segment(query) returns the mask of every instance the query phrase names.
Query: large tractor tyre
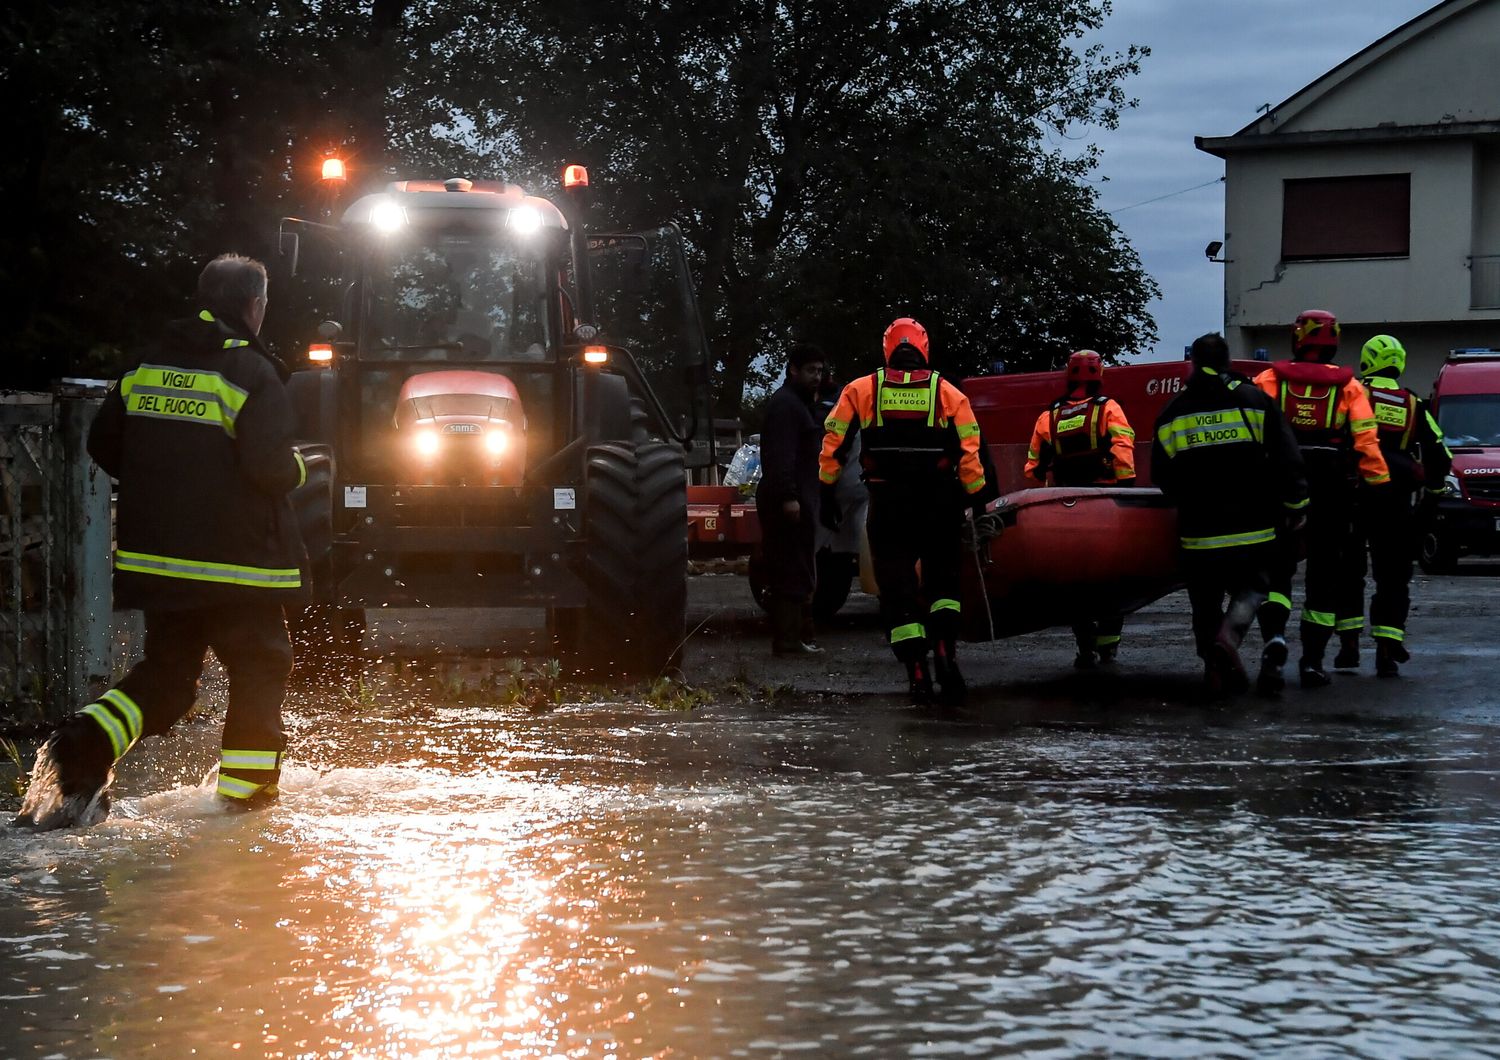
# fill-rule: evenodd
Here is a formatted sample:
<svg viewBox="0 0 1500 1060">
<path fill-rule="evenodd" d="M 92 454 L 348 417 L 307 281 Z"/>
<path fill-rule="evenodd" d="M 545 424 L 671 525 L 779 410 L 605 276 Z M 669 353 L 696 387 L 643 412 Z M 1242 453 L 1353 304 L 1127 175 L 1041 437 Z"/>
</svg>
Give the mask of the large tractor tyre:
<svg viewBox="0 0 1500 1060">
<path fill-rule="evenodd" d="M 362 669 L 364 660 L 363 643 L 366 630 L 366 617 L 363 609 L 338 607 L 327 604 L 313 605 L 288 611 L 288 626 L 292 641 L 294 661 L 293 682 L 304 687 L 330 681 L 340 682 L 356 676 Z"/>
<path fill-rule="evenodd" d="M 553 626 L 560 648 L 572 648 L 570 662 L 589 673 L 651 679 L 678 665 L 685 637 L 687 588 L 687 509 L 685 468 L 680 448 L 656 441 L 637 445 L 621 442 L 591 447 L 588 451 L 582 509 L 586 541 L 583 575 L 589 601 L 580 613 L 554 612 Z"/>
<path fill-rule="evenodd" d="M 1458 562 L 1458 551 L 1452 540 L 1434 529 L 1428 529 L 1423 532 L 1420 539 L 1418 558 L 1419 565 L 1425 573 L 1434 575 L 1451 574 L 1457 570 Z"/>
</svg>

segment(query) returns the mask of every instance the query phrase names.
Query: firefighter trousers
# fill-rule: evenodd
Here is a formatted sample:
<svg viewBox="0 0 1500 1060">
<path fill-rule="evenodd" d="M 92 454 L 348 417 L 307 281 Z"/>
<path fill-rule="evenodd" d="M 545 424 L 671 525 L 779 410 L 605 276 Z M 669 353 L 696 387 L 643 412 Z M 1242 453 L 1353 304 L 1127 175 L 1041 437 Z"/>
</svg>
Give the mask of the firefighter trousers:
<svg viewBox="0 0 1500 1060">
<path fill-rule="evenodd" d="M 1204 550 L 1186 550 L 1181 554 L 1192 612 L 1192 624 L 1197 655 L 1206 660 L 1213 644 L 1222 639 L 1227 646 L 1237 650 L 1257 613 L 1267 599 L 1271 568 L 1277 554 L 1273 545 L 1255 545 Z"/>
<path fill-rule="evenodd" d="M 951 648 L 958 634 L 960 613 L 960 567 L 963 507 L 956 491 L 908 490 L 893 486 L 871 484 L 867 531 L 883 622 L 894 654 L 904 663 L 921 662 L 932 644 L 943 642 Z"/>
<path fill-rule="evenodd" d="M 141 737 L 164 734 L 193 708 L 207 650 L 212 649 L 229 677 L 229 701 L 222 738 L 218 795 L 245 801 L 269 789 L 274 792 L 286 743 L 280 714 L 292 662 L 292 649 L 281 605 L 252 603 L 177 611 L 146 612 L 144 655 L 119 684 L 81 712 L 99 724 L 110 744 L 116 761 Z"/>
<path fill-rule="evenodd" d="M 1303 659 L 1319 665 L 1336 628 L 1359 629 L 1363 624 L 1362 615 L 1362 546 L 1354 532 L 1354 487 L 1349 480 L 1331 476 L 1320 479 L 1310 478 L 1312 494 L 1300 542 L 1305 551 L 1304 603 L 1301 614 L 1300 633 Z M 1284 636 L 1291 611 L 1290 592 L 1298 561 L 1299 544 L 1296 535 L 1283 534 L 1278 537 L 1276 558 L 1271 571 L 1268 598 L 1259 613 L 1261 633 L 1266 642 Z"/>
<path fill-rule="evenodd" d="M 1369 618 L 1372 637 L 1402 642 L 1405 638 L 1405 630 L 1410 604 L 1410 586 L 1417 547 L 1417 518 L 1410 493 L 1395 487 L 1386 486 L 1362 489 L 1358 506 L 1360 542 L 1368 547 L 1369 570 L 1374 582 L 1374 592 L 1370 602 Z M 1360 610 L 1355 614 L 1363 616 L 1364 564 L 1360 564 Z"/>
</svg>

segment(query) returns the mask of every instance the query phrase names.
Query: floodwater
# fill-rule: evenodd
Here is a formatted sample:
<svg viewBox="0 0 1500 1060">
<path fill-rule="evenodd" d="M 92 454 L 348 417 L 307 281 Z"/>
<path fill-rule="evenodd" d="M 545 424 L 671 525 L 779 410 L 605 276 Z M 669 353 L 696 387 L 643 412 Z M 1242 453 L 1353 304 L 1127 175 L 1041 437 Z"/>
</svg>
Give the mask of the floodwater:
<svg viewBox="0 0 1500 1060">
<path fill-rule="evenodd" d="M 1300 713 L 1295 706 L 1227 713 L 1139 702 L 1020 718 L 999 703 L 947 718 L 876 698 L 729 702 L 686 713 L 596 702 L 539 714 L 520 708 L 391 705 L 301 713 L 283 801 L 261 814 L 223 815 L 198 779 L 211 766 L 215 725 L 197 725 L 134 751 L 113 818 L 89 832 L 0 835 L 0 1046 L 3 1056 L 551 1057 L 734 1056 L 1500 1056 L 1500 752 L 1494 720 L 1479 713 Z"/>
</svg>

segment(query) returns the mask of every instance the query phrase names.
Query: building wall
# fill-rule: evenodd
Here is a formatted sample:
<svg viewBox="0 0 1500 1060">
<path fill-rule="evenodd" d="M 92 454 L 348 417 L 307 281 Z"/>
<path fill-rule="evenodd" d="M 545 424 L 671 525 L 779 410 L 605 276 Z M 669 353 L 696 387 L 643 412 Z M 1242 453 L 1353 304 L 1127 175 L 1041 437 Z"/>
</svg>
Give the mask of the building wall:
<svg viewBox="0 0 1500 1060">
<path fill-rule="evenodd" d="M 1247 355 L 1255 345 L 1241 334 L 1248 330 L 1284 328 L 1302 308 L 1323 308 L 1336 313 L 1347 327 L 1370 334 L 1420 322 L 1455 327 L 1455 334 L 1492 333 L 1500 326 L 1500 309 L 1471 310 L 1471 255 L 1485 251 L 1500 238 L 1500 163 L 1500 153 L 1464 140 L 1387 145 L 1356 145 L 1232 152 L 1226 161 L 1226 328 L 1236 355 Z M 1410 256 L 1400 258 L 1281 262 L 1282 183 L 1287 179 L 1409 172 L 1411 176 Z"/>
<path fill-rule="evenodd" d="M 1446 18 L 1430 30 L 1405 41 L 1302 110 L 1286 117 L 1277 131 L 1298 131 L 1373 128 L 1383 124 L 1418 125 L 1500 119 L 1500 97 L 1496 91 L 1496 69 L 1500 62 L 1500 3 L 1484 2 Z"/>
</svg>

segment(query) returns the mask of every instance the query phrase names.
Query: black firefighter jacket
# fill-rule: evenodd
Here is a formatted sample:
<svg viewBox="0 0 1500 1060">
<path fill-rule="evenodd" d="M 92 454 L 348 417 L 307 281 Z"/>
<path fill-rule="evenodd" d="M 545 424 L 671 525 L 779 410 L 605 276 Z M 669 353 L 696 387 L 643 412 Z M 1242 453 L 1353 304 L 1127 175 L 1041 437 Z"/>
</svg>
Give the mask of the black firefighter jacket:
<svg viewBox="0 0 1500 1060">
<path fill-rule="evenodd" d="M 1199 551 L 1270 543 L 1289 513 L 1301 510 L 1308 504 L 1308 490 L 1301 451 L 1276 402 L 1241 377 L 1199 369 L 1191 375 L 1184 390 L 1166 406 L 1155 426 L 1151 470 L 1153 481 L 1177 508 L 1181 543 L 1186 550 Z"/>
<path fill-rule="evenodd" d="M 204 310 L 195 317 L 169 324 L 158 350 L 110 389 L 89 433 L 88 452 L 119 483 L 115 565 L 115 606 L 148 610 L 177 610 L 247 602 L 304 602 L 309 584 L 306 552 L 287 495 L 305 480 L 305 465 L 293 446 L 293 413 L 274 361 L 253 334 Z"/>
</svg>

